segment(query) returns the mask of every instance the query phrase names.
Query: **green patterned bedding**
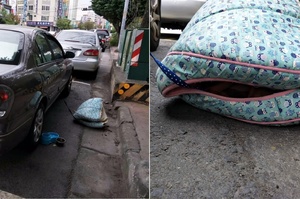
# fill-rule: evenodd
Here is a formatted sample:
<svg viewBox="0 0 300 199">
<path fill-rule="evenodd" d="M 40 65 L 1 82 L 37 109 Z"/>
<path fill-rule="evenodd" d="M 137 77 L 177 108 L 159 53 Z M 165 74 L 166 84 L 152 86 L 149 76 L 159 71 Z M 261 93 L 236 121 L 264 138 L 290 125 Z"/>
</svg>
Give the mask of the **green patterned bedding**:
<svg viewBox="0 0 300 199">
<path fill-rule="evenodd" d="M 193 17 L 178 39 L 162 62 L 170 70 L 171 76 L 161 69 L 157 70 L 157 86 L 165 97 L 180 96 L 193 106 L 247 122 L 261 124 L 282 125 L 299 123 L 300 106 L 300 80 L 300 9 L 299 2 L 295 0 L 268 1 L 264 0 L 243 1 L 225 0 L 208 0 Z M 189 88 L 176 85 L 171 75 L 175 75 L 189 85 Z"/>
</svg>

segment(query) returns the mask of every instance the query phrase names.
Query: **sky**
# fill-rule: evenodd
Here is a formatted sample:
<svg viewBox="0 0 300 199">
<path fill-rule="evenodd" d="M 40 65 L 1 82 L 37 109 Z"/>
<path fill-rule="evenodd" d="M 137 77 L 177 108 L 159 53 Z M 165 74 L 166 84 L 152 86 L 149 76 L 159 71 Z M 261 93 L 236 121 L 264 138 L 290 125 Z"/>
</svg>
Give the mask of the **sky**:
<svg viewBox="0 0 300 199">
<path fill-rule="evenodd" d="M 86 8 L 86 7 L 91 6 L 91 1 L 89 0 L 78 0 L 78 8 Z M 82 11 L 79 9 L 78 9 L 77 14 L 77 19 L 75 20 L 80 20 L 82 15 L 86 14 L 87 11 Z"/>
</svg>

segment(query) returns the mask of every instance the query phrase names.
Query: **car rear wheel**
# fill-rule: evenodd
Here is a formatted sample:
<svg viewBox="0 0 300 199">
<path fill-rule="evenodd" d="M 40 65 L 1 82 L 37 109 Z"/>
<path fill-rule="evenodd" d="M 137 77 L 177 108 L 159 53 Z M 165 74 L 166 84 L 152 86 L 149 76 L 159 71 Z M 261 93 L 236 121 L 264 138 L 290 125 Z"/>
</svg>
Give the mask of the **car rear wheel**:
<svg viewBox="0 0 300 199">
<path fill-rule="evenodd" d="M 150 49 L 151 51 L 155 51 L 159 45 L 160 38 L 161 20 L 161 6 L 160 0 L 151 0 L 150 11 Z"/>
<path fill-rule="evenodd" d="M 39 142 L 42 132 L 43 125 L 44 119 L 44 111 L 45 109 L 43 104 L 41 103 L 38 108 L 35 114 L 32 125 L 30 129 L 30 131 L 27 137 L 26 144 L 27 149 L 30 150 L 34 150 L 37 146 Z"/>
</svg>

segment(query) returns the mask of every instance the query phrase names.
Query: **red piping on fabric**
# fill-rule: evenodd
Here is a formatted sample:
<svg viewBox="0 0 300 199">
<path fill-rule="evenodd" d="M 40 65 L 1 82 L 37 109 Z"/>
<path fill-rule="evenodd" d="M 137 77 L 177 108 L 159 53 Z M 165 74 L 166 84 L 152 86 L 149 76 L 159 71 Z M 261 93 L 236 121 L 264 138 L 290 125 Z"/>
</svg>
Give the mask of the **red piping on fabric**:
<svg viewBox="0 0 300 199">
<path fill-rule="evenodd" d="M 294 74 L 300 74 L 300 70 L 294 70 L 279 68 L 275 68 L 272 66 L 265 66 L 257 64 L 253 64 L 249 63 L 241 62 L 225 59 L 213 57 L 208 56 L 195 53 L 188 52 L 184 52 L 174 51 L 175 52 L 170 52 L 166 55 L 187 55 L 189 56 L 201 58 L 214 61 L 218 61 L 219 62 L 232 64 L 244 66 L 254 68 L 258 68 L 275 71 L 284 72 L 288 72 Z"/>
</svg>

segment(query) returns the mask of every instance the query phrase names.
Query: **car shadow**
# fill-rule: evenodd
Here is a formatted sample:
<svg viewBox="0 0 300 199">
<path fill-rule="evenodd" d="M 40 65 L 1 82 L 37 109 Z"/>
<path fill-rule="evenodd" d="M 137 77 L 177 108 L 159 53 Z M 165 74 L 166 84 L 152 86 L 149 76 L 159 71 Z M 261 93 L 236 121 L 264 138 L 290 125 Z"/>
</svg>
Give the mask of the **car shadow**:
<svg viewBox="0 0 300 199">
<path fill-rule="evenodd" d="M 87 81 L 95 80 L 95 78 L 93 76 L 92 72 L 82 71 L 73 71 L 73 75 L 76 79 L 77 80 L 89 80 Z"/>
</svg>

